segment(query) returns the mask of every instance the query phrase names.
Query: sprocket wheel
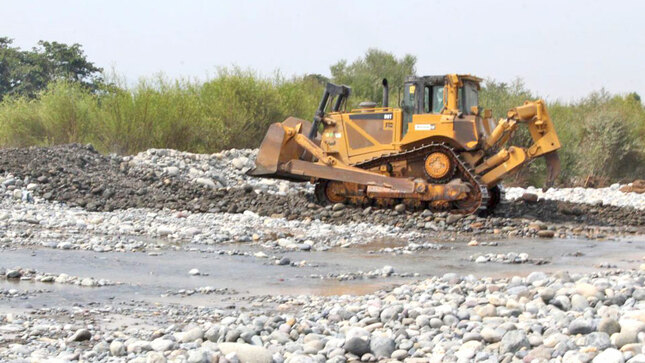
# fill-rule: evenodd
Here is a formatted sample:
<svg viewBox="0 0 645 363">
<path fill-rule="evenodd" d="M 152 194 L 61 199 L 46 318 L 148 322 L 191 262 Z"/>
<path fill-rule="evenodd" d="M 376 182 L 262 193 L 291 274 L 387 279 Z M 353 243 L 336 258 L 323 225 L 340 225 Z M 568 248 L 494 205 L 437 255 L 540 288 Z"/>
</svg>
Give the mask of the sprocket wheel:
<svg viewBox="0 0 645 363">
<path fill-rule="evenodd" d="M 444 183 L 452 179 L 455 172 L 456 166 L 451 157 L 445 150 L 437 149 L 427 155 L 424 161 L 424 171 L 429 180 L 435 183 Z"/>
</svg>

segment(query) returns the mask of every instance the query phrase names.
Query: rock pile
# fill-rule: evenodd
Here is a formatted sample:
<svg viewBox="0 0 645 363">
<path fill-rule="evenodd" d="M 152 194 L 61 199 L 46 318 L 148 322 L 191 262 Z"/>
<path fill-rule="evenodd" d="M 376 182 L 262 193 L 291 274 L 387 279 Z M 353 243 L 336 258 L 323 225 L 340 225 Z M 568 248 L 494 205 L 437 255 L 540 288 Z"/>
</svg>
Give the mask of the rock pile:
<svg viewBox="0 0 645 363">
<path fill-rule="evenodd" d="M 332 224 L 345 224 L 349 222 L 363 222 L 434 232 L 493 234 L 520 236 L 565 237 L 570 234 L 579 235 L 591 234 L 582 225 L 605 226 L 616 227 L 616 231 L 629 231 L 620 226 L 645 226 L 645 210 L 609 205 L 584 204 L 541 199 L 536 201 L 520 200 L 502 204 L 492 217 L 484 218 L 418 211 L 347 207 L 343 208 L 322 207 L 314 203 L 311 187 L 304 184 L 268 181 L 261 179 L 249 179 L 244 173 L 252 164 L 253 150 L 233 150 L 211 155 L 186 154 L 170 150 L 151 150 L 133 157 L 105 156 L 99 154 L 92 147 L 72 144 L 46 148 L 0 149 L 0 193 L 13 199 L 28 202 L 41 198 L 64 203 L 68 206 L 79 206 L 90 211 L 109 211 L 136 208 L 169 209 L 178 211 L 239 213 L 250 211 L 260 215 L 293 220 L 319 220 Z M 532 218 L 560 225 L 547 228 L 553 232 L 543 232 L 527 227 Z"/>
<path fill-rule="evenodd" d="M 602 205 L 609 205 L 621 207 L 631 207 L 640 210 L 645 210 L 645 195 L 634 192 L 639 190 L 641 184 L 635 181 L 635 184 L 622 186 L 618 184 L 614 184 L 606 188 L 550 188 L 545 192 L 538 188 L 533 187 L 523 188 L 506 188 L 506 197 L 511 200 L 519 199 L 523 194 L 528 193 L 535 194 L 541 199 L 563 201 L 581 204 Z"/>
</svg>

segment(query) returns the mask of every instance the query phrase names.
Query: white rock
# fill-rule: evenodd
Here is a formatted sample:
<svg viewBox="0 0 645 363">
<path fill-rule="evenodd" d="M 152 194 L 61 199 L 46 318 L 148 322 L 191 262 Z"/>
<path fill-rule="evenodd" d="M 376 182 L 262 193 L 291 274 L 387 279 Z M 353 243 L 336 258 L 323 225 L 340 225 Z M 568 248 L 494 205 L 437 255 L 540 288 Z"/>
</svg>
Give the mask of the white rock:
<svg viewBox="0 0 645 363">
<path fill-rule="evenodd" d="M 209 188 L 215 188 L 216 186 L 215 182 L 211 179 L 202 177 L 200 178 L 195 179 L 195 183 L 202 185 Z"/>
<path fill-rule="evenodd" d="M 194 268 L 189 271 L 189 272 L 190 275 L 195 276 L 200 275 L 200 273 L 199 269 L 195 268 Z"/>
</svg>

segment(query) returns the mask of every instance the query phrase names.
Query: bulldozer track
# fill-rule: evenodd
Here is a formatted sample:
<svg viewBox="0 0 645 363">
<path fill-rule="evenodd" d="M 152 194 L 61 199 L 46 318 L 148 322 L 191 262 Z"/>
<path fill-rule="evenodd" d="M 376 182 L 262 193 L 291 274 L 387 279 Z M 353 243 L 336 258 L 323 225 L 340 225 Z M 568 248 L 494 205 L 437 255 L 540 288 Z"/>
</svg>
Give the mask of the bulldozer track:
<svg viewBox="0 0 645 363">
<path fill-rule="evenodd" d="M 378 166 L 384 163 L 402 160 L 412 160 L 425 157 L 430 152 L 441 148 L 449 154 L 456 165 L 460 175 L 468 180 L 467 181 L 474 189 L 475 205 L 470 208 L 458 208 L 449 210 L 451 213 L 460 214 L 469 214 L 473 213 L 486 214 L 490 197 L 487 187 L 481 181 L 479 177 L 474 171 L 453 148 L 444 143 L 430 143 L 398 153 L 392 153 L 373 158 L 367 161 L 353 165 L 360 168 L 367 169 Z"/>
</svg>

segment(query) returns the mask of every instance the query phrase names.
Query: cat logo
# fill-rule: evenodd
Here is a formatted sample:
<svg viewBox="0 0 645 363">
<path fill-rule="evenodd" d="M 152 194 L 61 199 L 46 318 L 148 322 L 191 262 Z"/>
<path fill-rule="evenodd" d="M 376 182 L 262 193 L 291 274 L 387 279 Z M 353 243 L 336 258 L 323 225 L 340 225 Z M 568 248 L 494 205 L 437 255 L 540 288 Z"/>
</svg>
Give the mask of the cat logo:
<svg viewBox="0 0 645 363">
<path fill-rule="evenodd" d="M 390 114 L 384 114 L 384 120 L 392 120 L 393 118 L 393 114 L 389 113 Z"/>
</svg>

